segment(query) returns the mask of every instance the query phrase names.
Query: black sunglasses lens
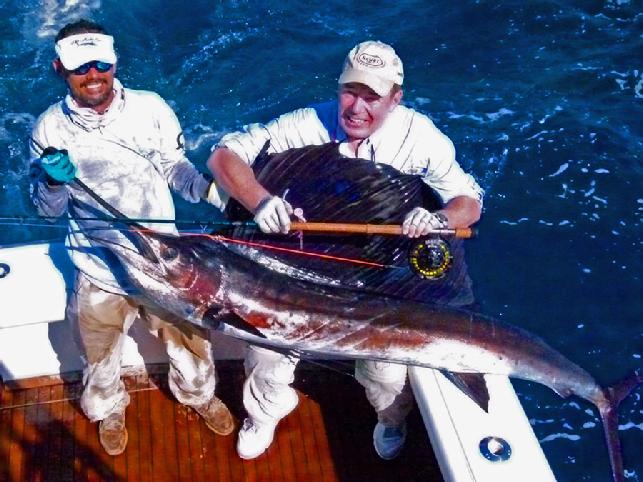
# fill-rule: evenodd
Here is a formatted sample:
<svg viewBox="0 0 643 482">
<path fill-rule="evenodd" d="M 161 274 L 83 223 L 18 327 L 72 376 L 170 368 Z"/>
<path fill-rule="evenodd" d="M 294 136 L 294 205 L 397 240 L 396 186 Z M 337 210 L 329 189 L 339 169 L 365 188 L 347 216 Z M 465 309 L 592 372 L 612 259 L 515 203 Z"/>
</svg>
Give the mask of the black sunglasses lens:
<svg viewBox="0 0 643 482">
<path fill-rule="evenodd" d="M 113 65 L 105 62 L 96 61 L 98 62 L 95 62 L 95 67 L 98 72 L 104 73 L 111 69 L 112 66 Z"/>
<path fill-rule="evenodd" d="M 86 75 L 93 66 L 99 73 L 104 73 L 111 69 L 112 65 L 108 63 L 99 61 L 91 61 L 80 66 L 72 71 L 75 75 Z"/>
<path fill-rule="evenodd" d="M 86 74 L 89 70 L 91 66 L 90 62 L 86 64 L 84 64 L 73 70 L 72 72 L 77 75 L 82 75 Z"/>
</svg>

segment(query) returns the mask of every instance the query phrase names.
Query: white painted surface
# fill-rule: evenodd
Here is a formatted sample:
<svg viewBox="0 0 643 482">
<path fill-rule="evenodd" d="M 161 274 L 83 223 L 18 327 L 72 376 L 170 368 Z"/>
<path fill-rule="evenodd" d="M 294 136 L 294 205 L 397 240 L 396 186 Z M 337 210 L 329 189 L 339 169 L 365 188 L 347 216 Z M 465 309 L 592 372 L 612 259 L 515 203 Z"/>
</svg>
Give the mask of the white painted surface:
<svg viewBox="0 0 643 482">
<path fill-rule="evenodd" d="M 72 329 L 64 317 L 68 289 L 72 290 L 74 273 L 73 266 L 62 243 L 39 243 L 14 247 L 0 248 L 0 262 L 9 266 L 10 272 L 0 279 L 0 376 L 6 381 L 72 372 L 82 370 L 82 362 L 74 341 Z M 163 344 L 141 325 L 135 322 L 125 341 L 122 362 L 124 367 L 168 362 Z M 217 359 L 232 359 L 241 357 L 245 348 L 244 343 L 219 334 L 213 334 L 212 341 L 215 347 L 214 354 Z"/>
<path fill-rule="evenodd" d="M 0 279 L 0 329 L 39 323 L 63 320 L 66 301 L 66 284 L 63 276 L 72 277 L 72 271 L 71 262 L 67 256 L 63 244 L 59 243 L 49 244 L 43 243 L 0 249 L 0 262 L 9 266 L 10 272 Z"/>
<path fill-rule="evenodd" d="M 489 412 L 485 412 L 438 371 L 426 368 L 412 367 L 409 371 L 410 380 L 437 459 L 446 482 L 514 482 L 522 480 L 532 480 L 540 482 L 553 482 L 555 478 L 508 378 L 504 376 L 490 375 L 485 376 L 490 395 Z M 499 437 L 510 443 L 511 455 L 508 460 L 493 462 L 483 457 L 479 449 L 480 441 L 489 436 Z"/>
</svg>

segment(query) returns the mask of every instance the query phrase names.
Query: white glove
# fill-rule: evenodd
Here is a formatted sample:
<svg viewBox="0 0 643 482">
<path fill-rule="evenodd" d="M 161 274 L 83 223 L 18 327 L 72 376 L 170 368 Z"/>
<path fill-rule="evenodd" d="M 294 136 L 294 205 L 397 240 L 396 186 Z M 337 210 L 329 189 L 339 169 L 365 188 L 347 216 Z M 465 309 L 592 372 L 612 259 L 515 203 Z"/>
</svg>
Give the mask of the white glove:
<svg viewBox="0 0 643 482">
<path fill-rule="evenodd" d="M 430 230 L 448 228 L 448 221 L 445 215 L 441 213 L 433 213 L 421 207 L 416 207 L 407 214 L 402 225 L 402 233 L 410 238 L 414 238 L 427 235 Z"/>
<path fill-rule="evenodd" d="M 277 196 L 270 196 L 263 199 L 257 207 L 254 219 L 261 231 L 265 233 L 287 233 L 290 229 L 290 215 L 293 214 L 293 208 L 287 201 Z"/>
</svg>

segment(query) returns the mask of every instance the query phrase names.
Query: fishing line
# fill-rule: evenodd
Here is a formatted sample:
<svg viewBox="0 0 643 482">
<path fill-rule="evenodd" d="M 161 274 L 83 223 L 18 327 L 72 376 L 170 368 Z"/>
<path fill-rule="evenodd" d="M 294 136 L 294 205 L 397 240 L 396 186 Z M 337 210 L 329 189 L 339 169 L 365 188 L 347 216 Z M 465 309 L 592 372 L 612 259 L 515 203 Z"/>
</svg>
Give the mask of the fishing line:
<svg viewBox="0 0 643 482">
<path fill-rule="evenodd" d="M 309 358 L 307 357 L 312 355 L 310 353 L 295 349 L 282 348 L 250 342 L 253 345 L 269 349 L 288 357 L 295 358 L 301 362 L 305 362 L 340 374 L 354 379 L 355 377 L 352 372 L 353 362 L 338 360 L 334 362 L 336 366 L 341 366 L 350 367 L 351 372 L 344 371 L 338 368 L 335 368 L 330 360 L 325 360 L 325 361 Z"/>
<path fill-rule="evenodd" d="M 381 268 L 397 268 L 399 267 L 369 261 L 343 257 L 334 256 L 320 253 L 305 251 L 260 243 L 229 238 L 219 235 L 196 233 L 189 233 L 185 236 L 202 236 L 216 240 L 229 243 L 238 244 L 265 249 L 294 254 L 320 258 L 335 261 L 345 262 Z"/>
<path fill-rule="evenodd" d="M 203 233 L 196 233 L 189 231 L 178 231 L 185 236 L 202 236 L 223 242 L 243 245 L 304 256 L 314 257 L 331 261 L 344 262 L 379 268 L 403 269 L 399 266 L 390 265 L 359 259 L 342 257 L 302 250 L 281 247 L 268 244 L 241 240 L 218 235 Z M 0 225 L 6 225 L 68 229 L 68 225 L 45 223 L 37 223 L 28 222 L 24 220 L 40 219 L 36 217 L 16 216 L 0 216 Z M 204 226 L 208 224 L 222 226 L 253 226 L 253 223 L 245 222 L 232 222 L 226 221 L 202 223 L 198 221 L 192 221 L 186 222 L 166 220 L 154 220 L 153 223 L 160 222 L 182 224 L 192 224 Z M 73 234 L 91 231 L 110 230 L 128 231 L 135 232 L 136 230 L 128 228 L 119 228 L 112 226 L 92 227 L 68 231 Z M 76 221 L 111 221 L 103 218 L 70 218 Z M 118 222 L 131 223 L 148 222 L 151 220 L 137 219 L 128 219 Z M 154 233 L 153 229 L 140 229 L 138 231 Z M 59 218 L 42 216 L 42 219 L 57 219 Z"/>
<path fill-rule="evenodd" d="M 256 223 L 249 221 L 220 221 L 157 219 L 143 218 L 126 218 L 122 219 L 118 218 L 117 221 L 124 224 L 138 224 L 142 223 L 161 224 L 169 224 L 192 225 L 202 227 L 256 227 Z M 0 214 L 0 224 L 5 225 L 5 224 L 35 222 L 45 220 L 50 222 L 41 224 L 44 226 L 50 226 L 52 221 L 57 221 L 62 222 L 64 218 L 57 216 L 35 216 L 13 215 Z M 114 219 L 94 217 L 72 217 L 76 221 L 100 221 L 107 222 L 114 221 Z"/>
<path fill-rule="evenodd" d="M 203 233 L 195 233 L 191 231 L 179 231 L 180 234 L 187 237 L 204 237 L 225 243 L 236 244 L 259 248 L 265 250 L 271 250 L 285 253 L 322 259 L 330 261 L 350 263 L 358 265 L 380 268 L 393 269 L 405 269 L 400 266 L 390 265 L 359 259 L 336 256 L 308 251 L 283 247 L 267 244 L 241 240 L 218 235 Z M 93 227 L 67 231 L 72 234 L 79 234 L 86 233 L 90 231 L 101 231 L 110 230 L 136 232 L 136 230 L 128 228 L 119 228 L 111 226 Z M 60 225 L 17 222 L 0 222 L 3 225 L 55 228 L 69 230 L 68 226 L 64 225 Z M 139 229 L 138 231 L 143 232 L 156 233 L 156 231 L 149 229 Z"/>
<path fill-rule="evenodd" d="M 73 401 L 80 400 L 81 395 L 74 397 L 67 397 L 58 399 L 42 401 L 28 402 L 20 404 L 9 405 L 0 407 L 0 411 L 38 406 L 50 405 L 56 403 L 68 402 Z M 157 386 L 154 385 L 149 387 L 136 388 L 132 389 L 126 389 L 127 393 L 136 393 L 157 390 L 161 389 Z"/>
<path fill-rule="evenodd" d="M 65 225 L 57 225 L 49 223 L 41 223 L 21 222 L 2 222 L 0 225 L 7 226 L 18 226 L 33 227 L 60 228 L 66 229 L 69 227 Z"/>
<path fill-rule="evenodd" d="M 352 258 L 341 257 L 307 251 L 299 250 L 261 243 L 240 240 L 219 235 L 203 233 L 196 233 L 188 232 L 183 234 L 185 237 L 203 237 L 225 243 L 237 244 L 265 249 L 272 250 L 294 254 L 320 258 L 334 261 L 347 262 L 381 268 L 401 268 L 397 266 L 387 265 L 379 263 Z M 149 229 L 138 229 L 136 230 L 128 230 L 134 232 L 143 232 L 156 233 L 156 231 Z"/>
<path fill-rule="evenodd" d="M 355 379 L 354 374 L 350 372 L 344 371 L 334 366 L 328 361 L 323 362 L 318 360 L 305 358 L 300 358 L 301 361 L 312 365 L 317 366 L 342 375 Z M 342 365 L 348 367 L 351 363 L 345 362 L 347 363 L 335 362 L 335 365 Z"/>
</svg>

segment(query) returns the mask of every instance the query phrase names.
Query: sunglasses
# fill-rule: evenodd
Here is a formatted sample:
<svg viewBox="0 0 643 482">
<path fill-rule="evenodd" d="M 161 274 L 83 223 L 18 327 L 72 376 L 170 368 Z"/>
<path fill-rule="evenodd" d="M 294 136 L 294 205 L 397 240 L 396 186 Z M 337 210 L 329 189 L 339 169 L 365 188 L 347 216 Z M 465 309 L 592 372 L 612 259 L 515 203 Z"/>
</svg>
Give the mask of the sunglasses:
<svg viewBox="0 0 643 482">
<path fill-rule="evenodd" d="M 75 69 L 70 71 L 73 75 L 83 75 L 87 74 L 92 67 L 96 69 L 96 71 L 100 73 L 104 73 L 108 71 L 112 68 L 113 64 L 105 62 L 99 61 L 90 61 L 80 66 Z"/>
</svg>

